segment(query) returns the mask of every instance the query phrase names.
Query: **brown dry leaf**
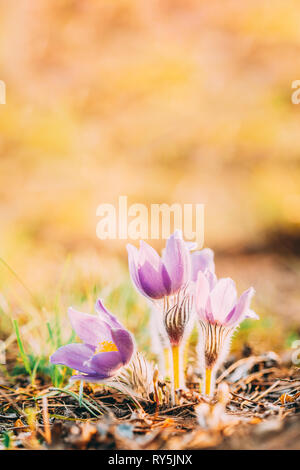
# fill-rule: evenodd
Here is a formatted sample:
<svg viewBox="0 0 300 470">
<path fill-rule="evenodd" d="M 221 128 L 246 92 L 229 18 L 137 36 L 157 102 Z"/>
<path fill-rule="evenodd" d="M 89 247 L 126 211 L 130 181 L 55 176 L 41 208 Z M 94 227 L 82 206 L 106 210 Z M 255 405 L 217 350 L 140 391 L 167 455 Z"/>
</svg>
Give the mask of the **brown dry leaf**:
<svg viewBox="0 0 300 470">
<path fill-rule="evenodd" d="M 29 426 L 25 425 L 19 417 L 14 423 L 15 432 L 20 435 L 20 433 L 26 433 L 31 430 L 30 429 Z"/>
<path fill-rule="evenodd" d="M 261 421 L 262 423 L 262 419 L 258 417 L 252 417 L 254 418 L 250 419 L 249 423 L 252 424 L 259 424 Z"/>
<path fill-rule="evenodd" d="M 299 392 L 294 395 L 290 395 L 287 393 L 282 394 L 280 397 L 280 401 L 282 404 L 291 403 L 295 402 L 300 396 L 300 392 Z"/>
</svg>

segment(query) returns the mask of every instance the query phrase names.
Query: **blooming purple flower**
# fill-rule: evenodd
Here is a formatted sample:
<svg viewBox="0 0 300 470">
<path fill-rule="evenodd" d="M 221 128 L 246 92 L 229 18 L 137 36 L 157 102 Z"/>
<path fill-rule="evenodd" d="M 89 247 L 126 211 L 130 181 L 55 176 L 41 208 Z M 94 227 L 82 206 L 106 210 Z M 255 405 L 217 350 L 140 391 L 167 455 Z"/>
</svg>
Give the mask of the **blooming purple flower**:
<svg viewBox="0 0 300 470">
<path fill-rule="evenodd" d="M 235 327 L 246 318 L 259 318 L 250 308 L 251 300 L 255 292 L 252 286 L 243 293 L 239 299 L 237 299 L 237 293 L 235 284 L 233 280 L 229 278 L 224 278 L 217 280 L 216 276 L 209 271 L 204 272 L 198 271 L 195 296 L 195 304 L 197 313 L 200 321 L 208 322 L 221 325 L 228 327 Z"/>
<path fill-rule="evenodd" d="M 140 250 L 130 244 L 127 245 L 130 275 L 135 286 L 141 294 L 153 300 L 161 299 L 177 292 L 186 284 L 190 276 L 191 265 L 189 249 L 183 239 L 180 231 L 176 231 L 168 239 L 162 258 L 150 245 L 143 241 L 140 241 Z"/>
<path fill-rule="evenodd" d="M 198 354 L 200 361 L 200 365 L 205 382 L 205 393 L 212 396 L 214 389 L 216 371 L 225 359 L 230 347 L 230 343 L 233 333 L 242 321 L 246 318 L 259 318 L 250 308 L 250 303 L 255 291 L 252 287 L 245 291 L 238 300 L 235 284 L 233 280 L 229 278 L 217 279 L 214 273 L 207 270 L 204 273 L 199 270 L 195 290 L 195 308 L 198 316 L 200 328 L 199 333 Z"/>
<path fill-rule="evenodd" d="M 162 339 L 168 338 L 172 353 L 173 365 L 173 384 L 172 399 L 175 403 L 175 391 L 181 384 L 181 378 L 182 346 L 192 318 L 192 296 L 190 291 L 191 265 L 190 244 L 183 241 L 181 232 L 177 230 L 168 239 L 161 258 L 151 246 L 141 240 L 139 250 L 130 244 L 127 246 L 129 263 L 129 269 L 132 280 L 136 288 L 140 293 L 153 302 L 154 306 L 153 314 L 157 315 L 155 325 L 162 333 Z"/>
<path fill-rule="evenodd" d="M 50 361 L 55 364 L 62 364 L 79 371 L 79 375 L 72 376 L 72 379 L 84 380 L 90 382 L 100 382 L 111 378 L 116 375 L 121 367 L 129 363 L 134 350 L 134 344 L 131 335 L 119 322 L 104 306 L 100 299 L 96 303 L 96 309 L 98 316 L 82 313 L 70 307 L 68 311 L 69 318 L 73 328 L 83 343 L 75 343 L 60 347 L 51 357 Z"/>
</svg>

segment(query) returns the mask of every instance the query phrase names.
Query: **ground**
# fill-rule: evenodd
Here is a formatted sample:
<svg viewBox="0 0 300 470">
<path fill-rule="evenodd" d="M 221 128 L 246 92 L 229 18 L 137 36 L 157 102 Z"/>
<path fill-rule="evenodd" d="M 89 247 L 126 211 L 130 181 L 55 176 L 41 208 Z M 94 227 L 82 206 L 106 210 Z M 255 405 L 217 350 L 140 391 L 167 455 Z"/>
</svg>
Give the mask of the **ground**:
<svg viewBox="0 0 300 470">
<path fill-rule="evenodd" d="M 282 358 L 274 353 L 267 353 L 262 355 L 244 357 L 232 363 L 227 363 L 217 382 L 222 384 L 215 398 L 209 399 L 199 394 L 199 381 L 193 371 L 189 376 L 188 390 L 179 392 L 177 406 L 166 403 L 165 384 L 158 383 L 160 400 L 156 402 L 154 394 L 150 393 L 147 399 L 136 396 L 129 396 L 116 390 L 102 385 L 85 385 L 80 392 L 78 383 L 61 389 L 41 384 L 38 378 L 35 386 L 28 384 L 28 378 L 19 376 L 13 388 L 5 380 L 0 386 L 0 428 L 3 433 L 2 447 L 17 449 L 125 449 L 129 450 L 190 449 L 300 449 L 300 369 L 287 365 Z"/>
</svg>

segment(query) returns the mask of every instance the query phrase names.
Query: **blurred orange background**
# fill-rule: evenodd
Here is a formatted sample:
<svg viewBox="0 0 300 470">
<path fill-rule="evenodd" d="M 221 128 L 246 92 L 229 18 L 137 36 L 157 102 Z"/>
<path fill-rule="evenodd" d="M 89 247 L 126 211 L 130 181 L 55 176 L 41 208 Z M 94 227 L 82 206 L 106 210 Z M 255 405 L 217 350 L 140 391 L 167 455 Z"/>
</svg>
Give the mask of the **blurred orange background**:
<svg viewBox="0 0 300 470">
<path fill-rule="evenodd" d="M 299 130 L 300 107 L 291 103 L 292 82 L 300 78 L 300 4 L 295 0 L 208 1 L 194 0 L 50 0 L 2 0 L 0 4 L 0 77 L 7 85 L 6 105 L 0 105 L 0 255 L 34 292 L 54 288 L 62 275 L 66 258 L 71 257 L 70 277 L 79 270 L 82 278 L 118 283 L 126 269 L 125 241 L 100 241 L 96 236 L 96 207 L 102 203 L 117 203 L 119 195 L 127 195 L 130 203 L 205 203 L 205 244 L 216 251 L 217 274 L 235 277 L 240 288 L 253 284 L 257 291 L 258 310 L 289 319 L 297 329 L 300 325 L 299 303 L 300 267 L 299 257 L 300 223 L 300 148 Z M 0 290 L 6 296 L 14 296 L 19 287 L 4 265 L 0 267 Z"/>
</svg>

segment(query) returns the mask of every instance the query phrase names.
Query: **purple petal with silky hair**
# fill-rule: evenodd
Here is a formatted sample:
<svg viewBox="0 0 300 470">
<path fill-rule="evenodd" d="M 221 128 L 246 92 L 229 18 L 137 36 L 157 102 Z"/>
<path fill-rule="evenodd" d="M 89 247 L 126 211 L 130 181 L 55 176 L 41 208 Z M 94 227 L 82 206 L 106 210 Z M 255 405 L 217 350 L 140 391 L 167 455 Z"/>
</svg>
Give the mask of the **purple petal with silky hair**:
<svg viewBox="0 0 300 470">
<path fill-rule="evenodd" d="M 188 248 L 186 244 L 182 239 L 179 231 L 177 231 L 170 236 L 166 244 L 166 247 L 163 254 L 163 262 L 167 270 L 171 280 L 172 292 L 178 291 L 188 280 L 190 276 L 190 271 L 191 267 L 190 262 L 190 253 Z"/>
<path fill-rule="evenodd" d="M 95 305 L 95 309 L 97 313 L 98 313 L 100 318 L 110 325 L 110 327 L 115 328 L 122 328 L 122 326 L 115 316 L 110 313 L 106 308 L 103 303 L 101 299 L 99 298 L 96 303 Z"/>
<path fill-rule="evenodd" d="M 92 347 L 86 344 L 73 343 L 60 347 L 50 358 L 50 362 L 54 364 L 61 364 L 84 373 L 95 373 L 94 369 L 89 365 L 89 361 L 94 354 L 95 348 Z"/>
<path fill-rule="evenodd" d="M 170 277 L 166 268 L 163 264 L 162 267 L 162 281 L 166 291 L 166 295 L 168 295 L 171 293 L 172 289 L 172 285 Z"/>
<path fill-rule="evenodd" d="M 111 339 L 110 329 L 106 322 L 102 321 L 97 316 L 84 313 L 78 311 L 71 307 L 68 310 L 69 318 L 72 326 L 79 338 L 85 343 L 95 346 L 97 346 L 99 342 L 106 341 L 110 341 Z"/>
<path fill-rule="evenodd" d="M 203 318 L 201 319 L 206 319 L 205 311 L 209 294 L 210 290 L 209 283 L 205 275 L 200 271 L 198 273 L 197 281 L 195 289 L 196 289 L 195 298 L 196 309 L 198 313 L 198 315 Z"/>
<path fill-rule="evenodd" d="M 161 266 L 162 262 L 160 257 L 154 248 L 153 248 L 148 244 L 142 240 L 140 242 L 140 247 L 138 260 L 140 265 L 142 265 L 147 261 L 158 271 Z"/>
<path fill-rule="evenodd" d="M 208 297 L 206 308 L 205 315 L 206 315 L 206 319 L 209 323 L 214 324 L 216 323 L 216 319 L 214 317 L 212 309 L 211 299 L 212 298 Z"/>
<path fill-rule="evenodd" d="M 246 312 L 245 318 L 250 318 L 258 320 L 259 318 L 259 317 L 252 309 L 248 309 L 247 314 Z"/>
<path fill-rule="evenodd" d="M 106 375 L 103 375 L 95 373 L 96 374 L 90 374 L 74 375 L 70 377 L 70 380 L 74 381 L 77 380 L 83 380 L 87 382 L 94 383 L 98 383 L 106 380 L 107 379 Z"/>
<path fill-rule="evenodd" d="M 131 334 L 126 330 L 124 329 L 113 329 L 112 332 L 112 337 L 114 342 L 118 349 L 123 365 L 127 364 L 129 362 L 134 351 L 134 345 Z"/>
<path fill-rule="evenodd" d="M 143 289 L 140 282 L 138 274 L 138 258 L 139 252 L 136 247 L 130 244 L 127 245 L 129 270 L 131 278 L 136 288 L 142 295 L 146 295 L 143 291 Z"/>
<path fill-rule="evenodd" d="M 204 273 L 209 283 L 210 289 L 210 291 L 216 286 L 217 282 L 217 276 L 215 274 L 208 270 L 206 270 L 205 273 Z"/>
<path fill-rule="evenodd" d="M 123 364 L 122 361 L 121 356 L 119 351 L 111 351 L 109 352 L 102 352 L 94 355 L 91 360 L 91 366 L 95 372 L 103 378 L 107 378 L 112 377 Z"/>
<path fill-rule="evenodd" d="M 225 320 L 225 324 L 229 326 L 233 325 L 240 322 L 245 318 L 247 313 L 248 313 L 251 301 L 252 298 L 255 292 L 255 290 L 251 287 L 243 293 L 240 297 L 235 307 L 229 314 L 226 318 Z"/>
<path fill-rule="evenodd" d="M 144 293 L 148 296 L 153 299 L 158 299 L 163 297 L 167 295 L 167 291 L 164 285 L 162 277 L 162 266 L 160 267 L 160 271 L 157 271 L 147 260 L 142 266 L 138 268 L 138 275 L 141 287 Z"/>
<path fill-rule="evenodd" d="M 220 279 L 212 290 L 210 294 L 210 298 L 212 313 L 215 320 L 221 323 L 224 323 L 226 317 L 235 305 L 237 296 L 235 284 L 233 280 L 229 278 Z"/>
</svg>

